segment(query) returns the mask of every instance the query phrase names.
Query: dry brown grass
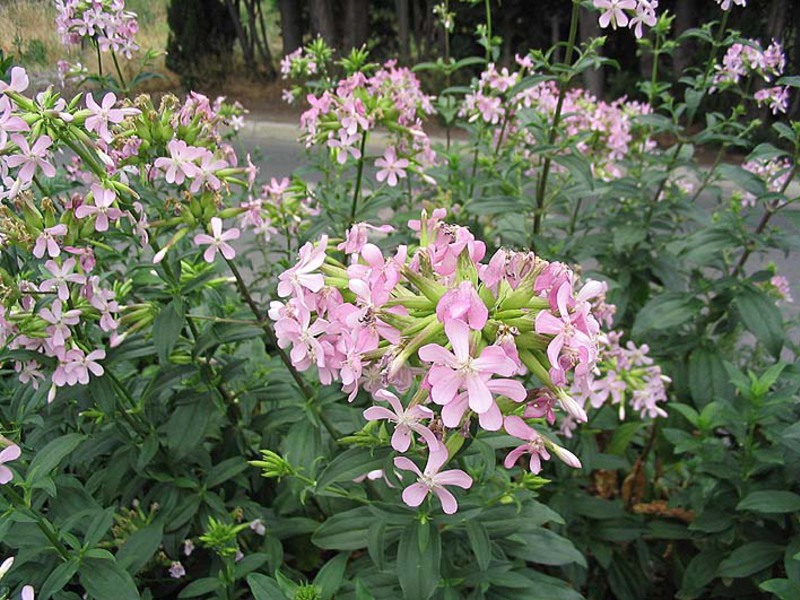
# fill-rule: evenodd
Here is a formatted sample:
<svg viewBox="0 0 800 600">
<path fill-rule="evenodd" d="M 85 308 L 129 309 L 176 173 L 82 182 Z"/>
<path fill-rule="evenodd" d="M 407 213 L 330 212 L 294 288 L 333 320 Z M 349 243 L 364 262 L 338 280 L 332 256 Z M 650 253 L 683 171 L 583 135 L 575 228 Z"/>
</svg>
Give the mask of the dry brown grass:
<svg viewBox="0 0 800 600">
<path fill-rule="evenodd" d="M 0 47 L 6 55 L 13 55 L 16 61 L 35 73 L 39 73 L 45 81 L 55 82 L 56 62 L 61 59 L 84 64 L 91 70 L 97 70 L 97 58 L 91 48 L 66 47 L 61 42 L 55 28 L 56 12 L 52 0 L 0 0 Z M 140 31 L 136 39 L 142 49 L 151 48 L 163 52 L 167 44 L 168 28 L 166 15 L 168 0 L 128 0 L 127 7 L 139 16 Z M 169 77 L 169 86 L 174 86 L 175 78 L 166 71 L 163 56 L 156 61 L 153 69 Z M 135 56 L 131 64 L 122 66 L 127 77 L 138 71 L 139 57 Z"/>
</svg>

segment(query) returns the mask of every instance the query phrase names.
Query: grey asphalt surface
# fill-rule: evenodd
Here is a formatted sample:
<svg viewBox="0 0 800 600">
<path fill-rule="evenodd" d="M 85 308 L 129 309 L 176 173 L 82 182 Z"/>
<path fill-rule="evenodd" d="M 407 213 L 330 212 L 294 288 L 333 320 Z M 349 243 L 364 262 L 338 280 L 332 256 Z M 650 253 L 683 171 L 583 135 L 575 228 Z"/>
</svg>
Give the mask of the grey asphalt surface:
<svg viewBox="0 0 800 600">
<path fill-rule="evenodd" d="M 307 164 L 302 144 L 297 141 L 300 133 L 299 126 L 293 123 L 276 122 L 252 117 L 245 119 L 245 126 L 239 131 L 239 137 L 246 150 L 254 156 L 254 162 L 259 166 L 262 179 L 273 177 L 279 178 L 291 175 L 294 170 Z M 783 307 L 791 317 L 800 317 L 800 256 L 784 256 L 780 251 L 772 251 L 766 254 L 753 255 L 748 263 L 748 271 L 753 272 L 772 262 L 776 264 L 780 273 L 788 278 L 792 286 L 792 293 L 796 301 Z M 780 213 L 772 219 L 771 224 L 786 231 L 797 233 L 800 222 L 800 218 L 790 219 Z M 372 136 L 367 151 L 371 154 L 380 154 L 385 145 L 380 134 Z M 789 191 L 796 196 L 800 196 L 800 183 L 796 182 Z M 754 227 L 759 217 L 754 213 L 752 217 Z M 797 218 L 798 207 L 791 207 L 785 210 L 794 210 Z M 701 204 L 709 205 L 701 195 Z"/>
</svg>

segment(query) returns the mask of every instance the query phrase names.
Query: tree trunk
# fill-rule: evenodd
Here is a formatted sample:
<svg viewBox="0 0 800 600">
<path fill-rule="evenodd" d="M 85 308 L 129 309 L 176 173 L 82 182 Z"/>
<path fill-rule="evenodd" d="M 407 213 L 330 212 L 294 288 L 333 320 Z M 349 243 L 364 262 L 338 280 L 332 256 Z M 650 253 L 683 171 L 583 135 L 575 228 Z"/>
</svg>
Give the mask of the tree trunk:
<svg viewBox="0 0 800 600">
<path fill-rule="evenodd" d="M 344 45 L 342 49 L 342 54 L 345 55 L 353 48 L 359 48 L 366 43 L 369 32 L 369 4 L 368 0 L 346 0 L 345 11 L 345 15 Z"/>
<path fill-rule="evenodd" d="M 320 35 L 331 47 L 338 48 L 335 23 L 333 15 L 333 10 L 332 3 L 328 0 L 310 0 L 310 8 L 311 30 L 314 35 Z"/>
<path fill-rule="evenodd" d="M 585 41 L 591 38 L 598 37 L 601 33 L 596 14 L 582 7 L 579 22 L 579 32 L 581 41 Z M 604 91 L 604 72 L 602 67 L 595 69 L 588 69 L 582 73 L 585 88 L 598 98 L 602 98 Z"/>
<path fill-rule="evenodd" d="M 410 25 L 409 0 L 395 0 L 397 19 L 399 50 L 400 62 L 405 65 L 410 64 Z"/>
<path fill-rule="evenodd" d="M 277 73 L 269 45 L 267 30 L 262 8 L 262 3 L 258 0 L 248 0 L 254 35 L 254 39 L 262 59 L 264 74 L 268 80 L 273 80 L 277 77 Z M 259 25 L 261 31 L 259 32 Z"/>
<path fill-rule="evenodd" d="M 232 0 L 226 0 L 226 4 L 238 38 L 241 46 L 245 63 L 248 68 L 255 68 L 255 57 L 248 37 L 240 18 L 239 3 Z"/>
<path fill-rule="evenodd" d="M 278 0 L 278 6 L 280 14 L 281 30 L 283 41 L 283 54 L 286 55 L 299 48 L 302 44 L 301 13 L 301 2 L 298 0 Z"/>
<path fill-rule="evenodd" d="M 786 21 L 789 5 L 789 0 L 772 0 L 768 14 L 767 29 L 768 40 L 764 40 L 769 44 L 769 40 L 774 39 L 781 41 L 785 45 L 784 35 L 786 26 Z"/>
</svg>

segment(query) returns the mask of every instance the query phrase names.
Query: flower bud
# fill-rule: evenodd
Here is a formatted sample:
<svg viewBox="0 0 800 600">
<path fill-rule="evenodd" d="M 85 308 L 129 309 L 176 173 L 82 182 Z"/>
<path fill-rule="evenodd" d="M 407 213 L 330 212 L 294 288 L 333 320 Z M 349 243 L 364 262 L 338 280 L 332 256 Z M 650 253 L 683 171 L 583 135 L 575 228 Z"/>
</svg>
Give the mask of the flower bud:
<svg viewBox="0 0 800 600">
<path fill-rule="evenodd" d="M 582 407 L 562 388 L 558 388 L 556 392 L 559 404 L 563 410 L 564 410 L 579 422 L 587 422 L 588 420 L 587 414 L 583 407 Z"/>
<path fill-rule="evenodd" d="M 545 443 L 549 450 L 550 450 L 563 462 L 568 466 L 575 468 L 582 468 L 582 464 L 575 454 L 549 440 L 545 439 Z"/>
<path fill-rule="evenodd" d="M 262 476 L 266 478 L 280 478 L 293 475 L 295 471 L 291 464 L 278 454 L 270 450 L 260 450 L 264 460 L 258 461 L 248 461 L 250 465 L 257 467 L 262 469 Z"/>
<path fill-rule="evenodd" d="M 12 567 L 14 562 L 14 557 L 9 557 L 0 564 L 0 581 Z"/>
<path fill-rule="evenodd" d="M 432 279 L 421 275 L 404 266 L 403 275 L 427 298 L 437 305 L 441 298 L 448 290 L 446 287 Z"/>
</svg>

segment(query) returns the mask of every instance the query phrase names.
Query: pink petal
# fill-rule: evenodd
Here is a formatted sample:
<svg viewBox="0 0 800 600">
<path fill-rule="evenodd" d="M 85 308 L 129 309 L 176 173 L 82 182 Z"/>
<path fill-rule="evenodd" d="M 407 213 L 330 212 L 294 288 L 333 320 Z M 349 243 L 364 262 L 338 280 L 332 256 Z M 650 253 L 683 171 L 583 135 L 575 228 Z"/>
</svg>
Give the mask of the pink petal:
<svg viewBox="0 0 800 600">
<path fill-rule="evenodd" d="M 523 402 L 527 397 L 527 392 L 524 386 L 519 381 L 510 379 L 492 379 L 487 382 L 487 386 L 493 394 L 505 396 L 517 402 Z"/>
<path fill-rule="evenodd" d="M 433 480 L 435 484 L 439 485 L 456 486 L 465 489 L 469 489 L 472 485 L 473 481 L 471 477 L 461 469 L 454 469 L 452 470 L 444 471 L 434 476 Z"/>
<path fill-rule="evenodd" d="M 469 407 L 478 414 L 488 411 L 493 402 L 493 397 L 485 382 L 477 375 L 471 375 L 466 378 L 467 389 L 469 397 Z"/>
<path fill-rule="evenodd" d="M 484 349 L 479 358 L 475 359 L 473 364 L 476 369 L 482 372 L 489 372 L 504 376 L 512 376 L 516 370 L 516 366 L 511 359 L 509 359 L 504 350 L 499 346 L 489 346 Z"/>
<path fill-rule="evenodd" d="M 502 427 L 503 421 L 503 417 L 496 403 L 493 402 L 487 411 L 479 414 L 479 423 L 482 429 L 489 431 L 497 431 Z"/>
<path fill-rule="evenodd" d="M 0 463 L 4 463 L 16 460 L 21 456 L 21 450 L 19 446 L 15 444 L 9 446 L 0 452 Z"/>
<path fill-rule="evenodd" d="M 418 354 L 421 360 L 440 365 L 444 365 L 453 368 L 457 367 L 458 363 L 454 355 L 443 347 L 438 344 L 427 344 L 419 349 Z"/>
<path fill-rule="evenodd" d="M 443 511 L 447 514 L 453 514 L 458 510 L 458 505 L 456 500 L 452 493 L 443 488 L 435 487 L 433 491 L 439 499 L 441 503 Z"/>
<path fill-rule="evenodd" d="M 513 467 L 521 456 L 525 454 L 528 450 L 528 445 L 521 445 L 512 450 L 506 457 L 503 464 L 506 469 L 509 469 Z"/>
<path fill-rule="evenodd" d="M 398 416 L 386 408 L 377 406 L 373 406 L 365 410 L 363 413 L 364 418 L 369 421 L 386 419 L 396 423 Z"/>
<path fill-rule="evenodd" d="M 445 405 L 442 409 L 441 414 L 444 425 L 449 428 L 453 428 L 458 427 L 464 414 L 468 407 L 468 396 L 465 394 L 459 394 L 455 399 Z"/>
<path fill-rule="evenodd" d="M 405 489 L 402 494 L 403 501 L 410 507 L 417 507 L 422 503 L 430 491 L 430 489 L 425 485 L 421 483 L 414 483 Z"/>
<path fill-rule="evenodd" d="M 451 321 L 445 325 L 445 330 L 448 338 L 452 344 L 454 355 L 459 362 L 465 362 L 469 357 L 469 334 L 470 330 L 468 325 L 460 321 Z"/>
<path fill-rule="evenodd" d="M 411 431 L 407 425 L 400 425 L 396 427 L 391 439 L 391 444 L 393 449 L 399 452 L 406 452 L 410 446 L 411 440 Z"/>
<path fill-rule="evenodd" d="M 422 473 L 414 462 L 409 459 L 405 457 L 396 457 L 394 460 L 394 464 L 397 468 L 414 472 L 421 477 Z"/>
<path fill-rule="evenodd" d="M 463 377 L 457 372 L 446 367 L 434 367 L 430 373 L 429 380 L 432 385 L 431 396 L 435 403 L 441 405 L 445 405 L 452 401 L 463 381 Z"/>
<path fill-rule="evenodd" d="M 529 441 L 536 439 L 538 436 L 534 430 L 524 422 L 522 418 L 513 415 L 505 417 L 504 426 L 507 433 L 512 436 L 522 440 Z"/>
<path fill-rule="evenodd" d="M 0 485 L 5 485 L 13 479 L 13 473 L 6 467 L 0 464 Z"/>
</svg>

